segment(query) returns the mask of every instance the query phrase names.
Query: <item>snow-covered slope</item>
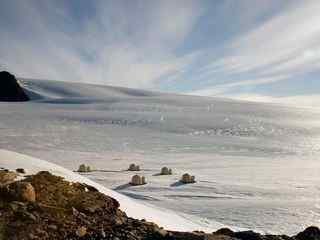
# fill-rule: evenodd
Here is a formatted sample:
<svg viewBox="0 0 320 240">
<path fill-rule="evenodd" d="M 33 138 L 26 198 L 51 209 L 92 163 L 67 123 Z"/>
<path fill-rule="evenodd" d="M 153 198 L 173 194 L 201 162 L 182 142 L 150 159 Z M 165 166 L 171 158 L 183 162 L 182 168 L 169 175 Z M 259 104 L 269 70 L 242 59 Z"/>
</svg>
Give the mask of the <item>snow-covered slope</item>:
<svg viewBox="0 0 320 240">
<path fill-rule="evenodd" d="M 87 177 L 104 186 L 126 195 L 138 202 L 192 215 L 213 226 L 218 222 L 231 226 L 290 234 L 300 231 L 304 226 L 320 223 L 320 194 L 318 174 L 320 170 L 320 110 L 298 108 L 268 104 L 235 101 L 224 99 L 169 94 L 115 87 L 84 84 L 21 79 L 33 101 L 26 103 L 0 103 L 0 148 L 18 152 L 46 160 L 74 171 L 82 162 L 103 171 L 87 174 Z M 128 186 L 132 173 L 124 171 L 131 162 L 141 164 L 141 174 L 146 176 L 148 185 L 133 187 Z M 195 175 L 198 183 L 191 185 L 179 185 L 179 179 L 185 171 Z M 173 168 L 174 175 L 165 177 L 156 175 L 163 166 Z"/>
<path fill-rule="evenodd" d="M 199 230 L 210 231 L 209 226 L 197 224 L 195 219 L 192 221 L 187 219 L 187 216 L 183 217 L 166 210 L 141 204 L 123 195 L 102 186 L 89 179 L 64 168 L 48 162 L 25 155 L 10 151 L 0 149 L 0 166 L 7 169 L 14 170 L 17 168 L 24 168 L 28 174 L 34 174 L 40 171 L 49 171 L 54 174 L 63 177 L 67 180 L 74 182 L 86 183 L 87 184 L 95 187 L 101 192 L 118 200 L 120 204 L 120 208 L 127 213 L 128 216 L 140 219 L 145 219 L 154 222 L 167 229 L 182 231 L 191 231 L 197 229 Z M 216 224 L 215 228 L 223 225 Z"/>
</svg>

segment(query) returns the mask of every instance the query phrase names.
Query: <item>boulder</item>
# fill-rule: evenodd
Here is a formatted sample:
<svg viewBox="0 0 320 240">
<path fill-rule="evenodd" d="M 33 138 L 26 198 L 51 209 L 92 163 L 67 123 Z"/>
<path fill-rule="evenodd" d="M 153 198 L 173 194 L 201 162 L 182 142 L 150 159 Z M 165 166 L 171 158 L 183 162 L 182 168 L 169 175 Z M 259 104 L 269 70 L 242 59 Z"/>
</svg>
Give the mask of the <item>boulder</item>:
<svg viewBox="0 0 320 240">
<path fill-rule="evenodd" d="M 76 234 L 78 237 L 82 237 L 86 235 L 87 233 L 87 228 L 83 226 L 79 227 L 76 231 Z"/>
<path fill-rule="evenodd" d="M 34 187 L 28 182 L 16 182 L 10 185 L 11 193 L 11 194 L 16 200 L 24 202 L 35 202 L 36 200 L 36 195 Z"/>
<path fill-rule="evenodd" d="M 234 233 L 234 237 L 237 239 L 244 240 L 264 240 L 264 238 L 261 234 L 251 231 L 241 231 L 243 232 L 238 232 Z"/>
<path fill-rule="evenodd" d="M 1 73 L 0 71 L 0 101 L 13 102 L 17 102 L 26 101 L 30 100 L 21 87 L 15 77 L 15 76 L 6 71 L 2 71 Z"/>
<path fill-rule="evenodd" d="M 16 171 L 18 173 L 25 174 L 26 173 L 24 169 L 22 168 L 17 168 Z"/>
<path fill-rule="evenodd" d="M 231 229 L 227 228 L 222 228 L 213 233 L 218 235 L 233 236 L 234 234 L 234 233 Z"/>
<path fill-rule="evenodd" d="M 143 185 L 146 184 L 145 178 L 144 176 L 134 175 L 131 180 L 130 184 L 135 186 L 139 185 Z"/>
<path fill-rule="evenodd" d="M 190 174 L 186 173 L 182 175 L 182 177 L 180 181 L 185 184 L 194 183 L 195 183 L 195 176 L 191 176 Z"/>
<path fill-rule="evenodd" d="M 312 226 L 310 227 L 309 227 L 302 232 L 301 232 L 295 236 L 295 239 L 300 240 L 320 240 L 320 229 L 318 227 Z"/>
<path fill-rule="evenodd" d="M 140 166 L 139 165 L 135 165 L 134 163 L 132 164 L 130 164 L 128 170 L 129 171 L 140 171 Z"/>
<path fill-rule="evenodd" d="M 16 179 L 17 175 L 17 173 L 11 171 L 5 170 L 0 170 L 0 186 L 2 186 L 12 183 Z"/>
<path fill-rule="evenodd" d="M 172 175 L 172 169 L 166 168 L 168 167 L 163 167 L 161 170 L 160 174 L 163 175 Z"/>
</svg>

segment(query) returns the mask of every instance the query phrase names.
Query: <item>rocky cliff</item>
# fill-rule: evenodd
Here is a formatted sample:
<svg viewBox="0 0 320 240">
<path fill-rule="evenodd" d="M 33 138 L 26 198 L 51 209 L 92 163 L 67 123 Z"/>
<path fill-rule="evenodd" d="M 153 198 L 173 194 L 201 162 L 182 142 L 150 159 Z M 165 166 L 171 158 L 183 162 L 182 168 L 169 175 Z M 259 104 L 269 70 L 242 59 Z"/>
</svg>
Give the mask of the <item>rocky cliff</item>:
<svg viewBox="0 0 320 240">
<path fill-rule="evenodd" d="M 14 75 L 10 74 L 9 72 L 3 71 L 1 72 L 0 73 L 0 101 L 14 102 L 27 101 L 29 100 L 29 98 L 25 93 L 19 84 Z"/>
</svg>

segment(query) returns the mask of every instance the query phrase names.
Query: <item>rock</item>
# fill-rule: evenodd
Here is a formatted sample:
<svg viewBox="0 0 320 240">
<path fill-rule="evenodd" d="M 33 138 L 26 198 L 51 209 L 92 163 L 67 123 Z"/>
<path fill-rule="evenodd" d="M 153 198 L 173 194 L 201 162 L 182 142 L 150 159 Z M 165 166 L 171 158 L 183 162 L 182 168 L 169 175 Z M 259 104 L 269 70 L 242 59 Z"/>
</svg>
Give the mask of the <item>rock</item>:
<svg viewBox="0 0 320 240">
<path fill-rule="evenodd" d="M 139 165 L 131 164 L 130 165 L 128 169 L 128 171 L 140 171 L 140 166 Z"/>
<path fill-rule="evenodd" d="M 58 229 L 56 225 L 52 224 L 47 226 L 49 227 L 48 228 L 55 231 Z"/>
<path fill-rule="evenodd" d="M 16 201 L 12 201 L 9 205 L 14 212 L 18 211 L 19 208 L 25 208 L 26 204 L 25 206 L 25 203 Z"/>
<path fill-rule="evenodd" d="M 25 174 L 26 173 L 24 169 L 22 168 L 17 168 L 16 171 L 18 173 Z"/>
<path fill-rule="evenodd" d="M 320 240 L 320 229 L 318 227 L 312 226 L 310 227 L 309 227 L 302 232 L 298 233 L 295 238 L 298 240 Z"/>
<path fill-rule="evenodd" d="M 0 189 L 6 189 L 10 192 L 16 194 L 18 186 L 23 187 L 18 183 L 29 184 L 35 189 L 37 202 L 33 203 L 27 202 L 19 202 L 5 196 L 0 193 L 0 239 L 52 239 L 61 240 L 70 239 L 85 240 L 111 239 L 118 240 L 122 239 L 133 240 L 170 240 L 279 240 L 320 240 L 320 230 L 316 227 L 311 227 L 295 236 L 291 237 L 283 235 L 263 235 L 252 231 L 236 232 L 226 228 L 221 229 L 211 234 L 198 231 L 192 232 L 179 232 L 166 230 L 154 223 L 128 217 L 119 207 L 119 202 L 116 200 L 103 194 L 98 191 L 86 191 L 89 186 L 79 183 L 72 184 L 61 177 L 55 176 L 47 172 L 39 172 L 38 174 L 27 176 L 22 180 L 10 184 Z M 139 184 L 146 182 L 142 176 L 136 175 L 138 180 Z"/>
<path fill-rule="evenodd" d="M 37 239 L 39 238 L 35 235 L 31 233 L 28 234 L 29 239 Z"/>
<path fill-rule="evenodd" d="M 9 72 L 3 71 L 1 72 L 0 73 L 0 85 L 1 83 L 0 90 L 0 101 L 13 102 L 27 101 L 30 99 L 29 98 L 25 93 L 19 84 L 14 75 L 10 74 Z"/>
<path fill-rule="evenodd" d="M 76 234 L 78 237 L 82 237 L 86 235 L 87 233 L 87 228 L 83 226 L 82 226 L 77 229 Z"/>
<path fill-rule="evenodd" d="M 168 235 L 168 232 L 165 230 L 160 228 L 155 231 L 162 237 L 164 237 Z"/>
<path fill-rule="evenodd" d="M 138 175 L 134 175 L 132 178 L 131 182 L 130 183 L 130 184 L 135 186 L 138 185 L 142 185 L 146 184 L 145 178 L 143 175 L 142 177 Z"/>
<path fill-rule="evenodd" d="M 17 182 L 14 186 L 14 193 L 17 200 L 24 202 L 35 202 L 36 200 L 36 195 L 34 187 L 29 183 L 27 182 Z"/>
<path fill-rule="evenodd" d="M 12 183 L 16 179 L 17 175 L 16 173 L 11 171 L 5 170 L 0 170 L 0 186 L 2 186 Z"/>
<path fill-rule="evenodd" d="M 234 234 L 234 232 L 228 228 L 222 228 L 213 233 L 216 234 L 220 235 L 233 236 Z"/>
<path fill-rule="evenodd" d="M 172 175 L 172 169 L 166 168 L 168 167 L 163 167 L 161 170 L 160 174 L 163 175 Z"/>
<path fill-rule="evenodd" d="M 191 183 L 195 183 L 195 176 L 191 176 L 190 174 L 186 173 L 184 174 L 183 174 L 181 179 L 180 181 L 185 184 Z"/>
<path fill-rule="evenodd" d="M 22 211 L 19 213 L 23 216 L 22 217 L 28 220 L 30 220 L 34 222 L 36 222 L 37 218 L 35 215 L 27 211 Z"/>
<path fill-rule="evenodd" d="M 252 231 L 244 231 L 240 232 L 236 232 L 234 233 L 234 237 L 241 240 L 263 240 L 262 235 L 258 233 L 256 233 Z"/>
</svg>

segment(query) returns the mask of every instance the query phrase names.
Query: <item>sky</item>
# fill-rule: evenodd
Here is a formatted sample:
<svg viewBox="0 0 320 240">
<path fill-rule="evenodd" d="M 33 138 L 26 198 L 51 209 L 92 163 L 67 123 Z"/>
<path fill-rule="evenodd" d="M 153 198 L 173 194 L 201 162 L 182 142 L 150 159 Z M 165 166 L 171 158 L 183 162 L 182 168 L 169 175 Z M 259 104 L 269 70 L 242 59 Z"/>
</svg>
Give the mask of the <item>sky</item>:
<svg viewBox="0 0 320 240">
<path fill-rule="evenodd" d="M 256 101 L 282 102 L 312 106 L 320 106 L 320 0 L 314 0 L 240 0 L 142 0 L 23 0 L 3 0 L 0 6 L 0 70 L 7 70 L 19 77 L 92 83 L 210 96 L 221 96 Z"/>
</svg>

